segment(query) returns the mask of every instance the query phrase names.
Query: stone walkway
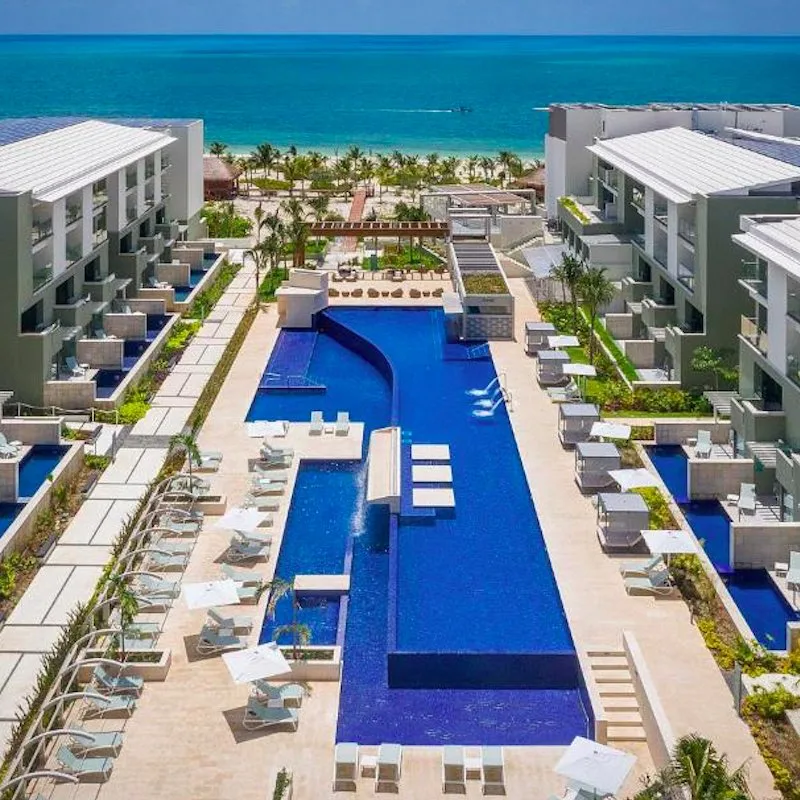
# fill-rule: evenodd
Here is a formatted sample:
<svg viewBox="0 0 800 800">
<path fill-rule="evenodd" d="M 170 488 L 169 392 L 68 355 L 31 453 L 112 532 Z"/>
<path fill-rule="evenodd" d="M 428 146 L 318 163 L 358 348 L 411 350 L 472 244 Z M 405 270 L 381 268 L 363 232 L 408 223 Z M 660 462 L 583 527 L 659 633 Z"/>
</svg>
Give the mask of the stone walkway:
<svg viewBox="0 0 800 800">
<path fill-rule="evenodd" d="M 40 666 L 41 655 L 50 648 L 75 605 L 89 599 L 110 555 L 111 546 L 126 520 L 160 470 L 167 453 L 168 437 L 182 430 L 195 402 L 214 369 L 254 293 L 255 279 L 252 267 L 248 265 L 239 272 L 155 397 L 147 415 L 132 428 L 131 435 L 117 451 L 114 462 L 107 468 L 0 631 L 0 742 L 4 748 L 21 702 L 30 693 Z M 112 425 L 96 451 L 108 453 Z M 242 259 L 240 250 L 231 260 Z"/>
</svg>

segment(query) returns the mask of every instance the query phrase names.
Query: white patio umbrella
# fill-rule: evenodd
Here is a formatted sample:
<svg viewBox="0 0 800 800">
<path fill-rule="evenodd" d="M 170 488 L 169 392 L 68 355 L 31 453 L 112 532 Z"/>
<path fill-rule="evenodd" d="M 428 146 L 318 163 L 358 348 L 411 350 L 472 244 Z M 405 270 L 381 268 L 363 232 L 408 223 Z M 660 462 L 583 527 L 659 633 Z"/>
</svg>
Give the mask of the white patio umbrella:
<svg viewBox="0 0 800 800">
<path fill-rule="evenodd" d="M 598 374 L 596 369 L 593 365 L 578 363 L 568 363 L 563 365 L 562 369 L 562 373 L 566 375 L 570 375 L 588 377 L 594 377 Z"/>
<path fill-rule="evenodd" d="M 555 767 L 555 773 L 567 779 L 571 787 L 589 792 L 599 797 L 617 794 L 637 759 L 633 755 L 582 737 L 576 737 Z"/>
<path fill-rule="evenodd" d="M 570 347 L 578 347 L 580 344 L 578 337 L 573 335 L 563 335 L 548 336 L 548 344 L 550 348 L 555 349 Z"/>
<path fill-rule="evenodd" d="M 234 507 L 227 510 L 225 514 L 217 521 L 214 527 L 247 532 L 253 532 L 270 516 L 266 513 L 260 512 L 255 508 Z"/>
<path fill-rule="evenodd" d="M 663 555 L 697 553 L 697 543 L 688 531 L 679 529 L 677 530 L 641 530 L 642 536 L 650 551 L 654 555 L 659 554 Z"/>
<path fill-rule="evenodd" d="M 287 424 L 283 421 L 257 421 L 245 423 L 248 437 L 253 438 L 277 437 L 280 438 L 286 436 Z"/>
<path fill-rule="evenodd" d="M 595 422 L 592 427 L 590 433 L 591 437 L 597 437 L 601 438 L 626 440 L 630 438 L 631 432 L 631 426 L 622 423 L 604 422 Z"/>
<path fill-rule="evenodd" d="M 231 579 L 183 584 L 182 591 L 185 603 L 189 609 L 196 609 L 238 604 L 239 600 L 236 583 Z"/>
<path fill-rule="evenodd" d="M 658 481 L 654 475 L 644 468 L 633 469 L 611 470 L 607 473 L 619 486 L 623 492 L 638 488 L 655 487 L 659 485 Z"/>
<path fill-rule="evenodd" d="M 235 683 L 239 684 L 252 682 L 256 680 L 276 677 L 290 672 L 291 668 L 276 642 L 269 642 L 255 647 L 242 650 L 224 653 L 222 657 Z"/>
</svg>

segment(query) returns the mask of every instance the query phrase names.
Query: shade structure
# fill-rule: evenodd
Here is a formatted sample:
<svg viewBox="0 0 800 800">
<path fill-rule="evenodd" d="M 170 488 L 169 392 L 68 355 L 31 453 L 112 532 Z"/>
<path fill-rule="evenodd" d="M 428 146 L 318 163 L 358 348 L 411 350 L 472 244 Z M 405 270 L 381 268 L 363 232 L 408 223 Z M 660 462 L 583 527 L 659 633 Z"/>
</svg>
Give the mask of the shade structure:
<svg viewBox="0 0 800 800">
<path fill-rule="evenodd" d="M 568 347 L 578 347 L 580 344 L 578 337 L 573 335 L 557 335 L 548 337 L 548 343 L 550 347 L 556 349 Z"/>
<path fill-rule="evenodd" d="M 260 512 L 255 508 L 235 507 L 227 510 L 225 514 L 216 522 L 215 527 L 246 532 L 253 532 L 270 516 L 266 513 Z"/>
<path fill-rule="evenodd" d="M 236 583 L 231 579 L 183 584 L 182 591 L 185 603 L 189 609 L 196 609 L 238 604 L 239 600 Z"/>
<path fill-rule="evenodd" d="M 640 468 L 638 469 L 627 469 L 610 471 L 609 475 L 619 486 L 623 492 L 638 488 L 657 487 L 659 483 L 656 477 L 646 469 Z"/>
<path fill-rule="evenodd" d="M 688 531 L 680 529 L 676 530 L 642 530 L 642 536 L 651 553 L 657 555 L 697 553 L 697 543 Z"/>
<path fill-rule="evenodd" d="M 285 437 L 287 428 L 287 424 L 282 421 L 258 421 L 246 423 L 247 434 L 249 438 L 279 437 Z"/>
<path fill-rule="evenodd" d="M 603 797 L 616 794 L 620 789 L 637 759 L 633 755 L 582 737 L 576 737 L 555 767 L 555 772 L 566 779 L 572 788 L 581 789 L 598 797 Z"/>
<path fill-rule="evenodd" d="M 224 653 L 222 657 L 235 683 L 240 684 L 262 679 L 274 678 L 289 673 L 292 669 L 275 641 L 242 650 Z"/>
<path fill-rule="evenodd" d="M 629 439 L 631 434 L 631 426 L 620 423 L 604 422 L 596 422 L 592 427 L 590 435 L 594 437 L 625 440 Z"/>
<path fill-rule="evenodd" d="M 596 369 L 593 365 L 578 363 L 567 363 L 562 368 L 562 373 L 566 375 L 582 376 L 587 377 L 594 377 L 598 374 Z"/>
</svg>

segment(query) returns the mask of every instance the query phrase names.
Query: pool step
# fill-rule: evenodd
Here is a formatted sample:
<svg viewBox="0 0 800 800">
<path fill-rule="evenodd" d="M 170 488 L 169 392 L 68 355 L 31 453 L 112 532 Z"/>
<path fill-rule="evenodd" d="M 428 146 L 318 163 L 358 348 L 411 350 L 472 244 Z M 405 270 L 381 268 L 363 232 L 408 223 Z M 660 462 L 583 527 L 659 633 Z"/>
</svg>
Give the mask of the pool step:
<svg viewBox="0 0 800 800">
<path fill-rule="evenodd" d="M 598 688 L 601 698 L 613 698 L 636 697 L 636 693 L 631 682 L 609 682 L 601 684 Z M 619 680 L 619 675 L 615 675 L 616 680 Z"/>
<path fill-rule="evenodd" d="M 605 695 L 601 692 L 601 697 L 604 709 L 608 712 L 639 712 L 639 706 L 638 700 L 631 687 L 629 694 L 611 695 Z"/>
<path fill-rule="evenodd" d="M 647 736 L 642 726 L 630 726 L 628 727 L 609 727 L 607 734 L 607 741 L 610 743 L 636 742 L 647 742 Z"/>
<path fill-rule="evenodd" d="M 627 659 L 623 656 L 603 656 L 599 657 L 590 657 L 593 671 L 603 670 L 622 670 L 627 671 L 629 670 Z"/>
</svg>

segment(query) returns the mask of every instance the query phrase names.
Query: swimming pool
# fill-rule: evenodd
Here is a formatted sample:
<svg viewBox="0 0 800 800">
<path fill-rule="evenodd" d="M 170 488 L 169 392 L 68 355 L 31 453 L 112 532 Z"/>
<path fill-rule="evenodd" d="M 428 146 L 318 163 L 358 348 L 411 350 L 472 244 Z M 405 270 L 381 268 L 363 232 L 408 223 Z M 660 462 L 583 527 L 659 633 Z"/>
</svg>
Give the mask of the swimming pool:
<svg viewBox="0 0 800 800">
<path fill-rule="evenodd" d="M 327 387 L 323 393 L 258 390 L 247 419 L 307 420 L 312 410 L 323 410 L 326 420 L 347 409 L 352 419 L 365 421 L 366 434 L 399 418 L 405 442 L 450 444 L 456 512 L 429 516 L 390 516 L 386 507 L 364 505 L 364 463 L 330 465 L 327 474 L 303 463 L 294 495 L 276 573 L 288 579 L 292 572 L 310 572 L 317 542 L 337 541 L 335 560 L 351 558 L 351 584 L 344 639 L 344 660 L 337 739 L 373 743 L 395 739 L 406 744 L 480 743 L 489 744 L 564 744 L 589 730 L 574 647 L 505 409 L 489 421 L 473 419 L 467 389 L 485 385 L 496 375 L 490 359 L 444 358 L 443 319 L 441 309 L 328 309 L 315 341 L 307 372 Z M 423 679 L 412 689 L 402 673 L 388 674 L 390 659 L 398 654 L 418 658 L 410 672 Z M 377 348 L 391 362 L 397 385 L 387 383 L 386 371 L 368 351 Z M 455 658 L 452 675 L 429 669 L 432 663 Z M 287 353 L 291 332 L 284 330 L 274 351 Z M 304 537 L 310 556 L 291 543 Z M 333 495 L 337 510 L 322 511 Z M 329 554 L 324 569 L 334 562 Z"/>
<path fill-rule="evenodd" d="M 197 270 L 193 268 L 190 272 L 190 276 L 189 285 L 185 286 L 174 286 L 174 292 L 175 300 L 179 302 L 185 301 L 194 289 L 200 282 L 206 274 L 207 269 Z"/>
<path fill-rule="evenodd" d="M 792 609 L 765 569 L 733 569 L 730 557 L 730 519 L 718 501 L 688 501 L 688 460 L 681 446 L 648 446 L 648 454 L 654 466 L 681 509 L 689 525 L 702 546 L 759 643 L 768 648 L 786 649 L 786 622 L 800 620 L 800 613 Z"/>
</svg>

